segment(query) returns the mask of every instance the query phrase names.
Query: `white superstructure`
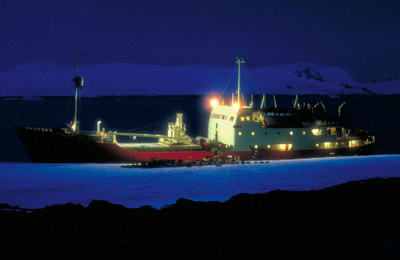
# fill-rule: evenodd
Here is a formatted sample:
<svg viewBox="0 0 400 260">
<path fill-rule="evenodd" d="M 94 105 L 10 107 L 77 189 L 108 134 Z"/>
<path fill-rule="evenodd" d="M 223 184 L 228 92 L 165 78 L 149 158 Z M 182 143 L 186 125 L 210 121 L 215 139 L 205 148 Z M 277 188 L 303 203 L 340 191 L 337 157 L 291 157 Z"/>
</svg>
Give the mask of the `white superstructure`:
<svg viewBox="0 0 400 260">
<path fill-rule="evenodd" d="M 356 134 L 346 127 L 347 119 L 343 114 L 335 117 L 329 117 L 325 116 L 325 108 L 323 104 L 316 104 L 313 108 L 310 103 L 303 106 L 297 103 L 297 96 L 294 108 L 277 108 L 276 106 L 269 108 L 263 108 L 263 103 L 260 108 L 253 107 L 253 102 L 248 105 L 245 104 L 243 94 L 241 97 L 240 76 L 240 70 L 241 64 L 245 62 L 239 55 L 237 59 L 238 68 L 238 86 L 237 95 L 232 94 L 232 100 L 231 104 L 225 104 L 225 102 L 220 100 L 214 100 L 211 102 L 212 108 L 210 115 L 208 126 L 208 138 L 211 142 L 220 143 L 225 147 L 232 151 L 286 151 L 349 148 L 367 145 L 375 142 L 374 137 L 362 132 Z M 343 104 L 339 107 L 339 111 L 342 108 Z"/>
</svg>

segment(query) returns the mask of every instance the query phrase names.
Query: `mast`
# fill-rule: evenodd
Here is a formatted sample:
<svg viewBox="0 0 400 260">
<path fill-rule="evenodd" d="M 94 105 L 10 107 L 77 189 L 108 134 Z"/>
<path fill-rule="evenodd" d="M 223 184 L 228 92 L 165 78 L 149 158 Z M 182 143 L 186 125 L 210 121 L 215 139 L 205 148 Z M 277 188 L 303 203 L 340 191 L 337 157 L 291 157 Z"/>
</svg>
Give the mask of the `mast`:
<svg viewBox="0 0 400 260">
<path fill-rule="evenodd" d="M 76 78 L 78 75 L 78 65 L 79 51 L 79 47 L 80 46 L 76 45 L 76 53 L 75 51 L 76 55 L 76 61 L 75 74 Z"/>
<path fill-rule="evenodd" d="M 79 134 L 79 122 L 77 118 L 78 114 L 78 89 L 82 89 L 83 83 L 83 77 L 78 76 L 78 62 L 79 48 L 77 44 L 76 49 L 76 61 L 75 76 L 73 79 L 73 80 L 75 84 L 75 88 L 74 107 L 74 118 L 73 122 L 72 129 L 75 134 Z"/>
<path fill-rule="evenodd" d="M 241 64 L 245 62 L 241 56 L 239 52 L 239 56 L 238 54 L 236 63 L 238 64 L 238 92 L 237 90 L 238 98 L 238 108 L 240 108 L 241 92 L 240 93 L 241 88 L 240 84 L 241 80 Z"/>
<path fill-rule="evenodd" d="M 78 107 L 77 103 L 78 95 L 78 89 L 76 81 L 75 84 L 75 90 L 74 107 L 74 114 L 73 129 L 75 132 L 80 130 L 77 129 L 77 117 Z M 77 44 L 76 49 L 76 63 L 75 74 L 75 78 L 79 77 L 78 76 L 78 64 L 79 48 Z"/>
</svg>

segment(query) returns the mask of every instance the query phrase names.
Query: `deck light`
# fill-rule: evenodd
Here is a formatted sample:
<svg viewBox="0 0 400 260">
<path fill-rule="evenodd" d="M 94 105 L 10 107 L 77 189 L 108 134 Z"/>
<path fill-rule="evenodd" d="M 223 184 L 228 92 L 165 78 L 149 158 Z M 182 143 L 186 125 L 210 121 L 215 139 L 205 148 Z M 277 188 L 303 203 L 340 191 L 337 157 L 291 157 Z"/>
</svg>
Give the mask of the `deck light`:
<svg viewBox="0 0 400 260">
<path fill-rule="evenodd" d="M 320 135 L 320 130 L 318 129 L 312 129 L 311 132 L 312 130 L 312 134 L 318 136 L 316 135 Z"/>
<path fill-rule="evenodd" d="M 97 135 L 100 135 L 100 129 L 101 121 L 98 121 L 97 124 Z"/>
<path fill-rule="evenodd" d="M 234 105 L 233 103 L 233 107 L 237 113 L 239 110 L 239 103 L 235 103 Z"/>
</svg>

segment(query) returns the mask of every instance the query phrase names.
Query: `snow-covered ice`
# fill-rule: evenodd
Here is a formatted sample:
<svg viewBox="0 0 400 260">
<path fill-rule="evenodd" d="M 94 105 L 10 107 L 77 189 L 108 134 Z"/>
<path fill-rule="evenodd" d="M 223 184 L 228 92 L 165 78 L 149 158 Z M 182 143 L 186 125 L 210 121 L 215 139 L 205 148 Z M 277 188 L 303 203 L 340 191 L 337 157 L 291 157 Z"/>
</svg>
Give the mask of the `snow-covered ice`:
<svg viewBox="0 0 400 260">
<path fill-rule="evenodd" d="M 234 69 L 234 63 L 229 67 L 205 65 L 166 66 L 148 65 L 115 62 L 80 66 L 80 71 L 85 79 L 85 85 L 82 95 L 87 96 L 118 95 L 204 95 L 222 91 Z M 331 95 L 354 94 L 400 94 L 400 80 L 396 78 L 373 82 L 356 82 L 345 69 L 311 62 L 300 62 L 291 64 L 250 68 L 243 73 L 242 80 L 242 86 L 244 93 L 253 93 L 301 95 L 308 94 Z M 74 70 L 74 65 L 67 66 L 54 63 L 37 62 L 22 64 L 11 70 L 0 73 L 0 84 L 5 87 L 0 88 L 0 96 L 70 96 L 74 87 L 71 80 Z M 232 88 L 236 89 L 234 77 L 225 94 L 229 95 Z"/>
<path fill-rule="evenodd" d="M 400 155 L 378 155 L 372 156 L 342 157 L 272 161 L 268 164 L 248 165 L 224 165 L 220 167 L 213 166 L 172 168 L 155 168 L 151 169 L 135 168 L 123 168 L 121 164 L 43 164 L 21 163 L 0 163 L 0 203 L 5 203 L 26 208 L 39 208 L 49 205 L 69 203 L 79 203 L 86 206 L 94 199 L 103 200 L 133 208 L 148 205 L 158 208 L 173 203 L 180 198 L 184 198 L 199 201 L 224 201 L 239 193 L 262 193 L 277 189 L 286 190 L 314 190 L 332 186 L 353 180 L 359 180 L 378 177 L 384 178 L 393 177 L 400 177 Z"/>
</svg>

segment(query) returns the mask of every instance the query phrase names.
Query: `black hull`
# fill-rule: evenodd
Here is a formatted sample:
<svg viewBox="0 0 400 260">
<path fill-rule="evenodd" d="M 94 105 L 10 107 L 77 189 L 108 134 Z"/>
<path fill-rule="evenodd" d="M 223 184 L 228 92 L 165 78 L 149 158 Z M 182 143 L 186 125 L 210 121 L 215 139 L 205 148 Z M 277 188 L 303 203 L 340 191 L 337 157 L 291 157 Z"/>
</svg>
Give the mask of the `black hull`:
<svg viewBox="0 0 400 260">
<path fill-rule="evenodd" d="M 57 129 L 45 128 L 38 128 L 16 127 L 14 128 L 20 138 L 32 162 L 49 163 L 73 163 L 96 162 L 100 163 L 107 162 L 129 162 L 133 161 L 128 156 L 124 156 L 118 153 L 117 145 L 110 143 L 103 143 L 90 136 L 67 134 Z"/>
</svg>

